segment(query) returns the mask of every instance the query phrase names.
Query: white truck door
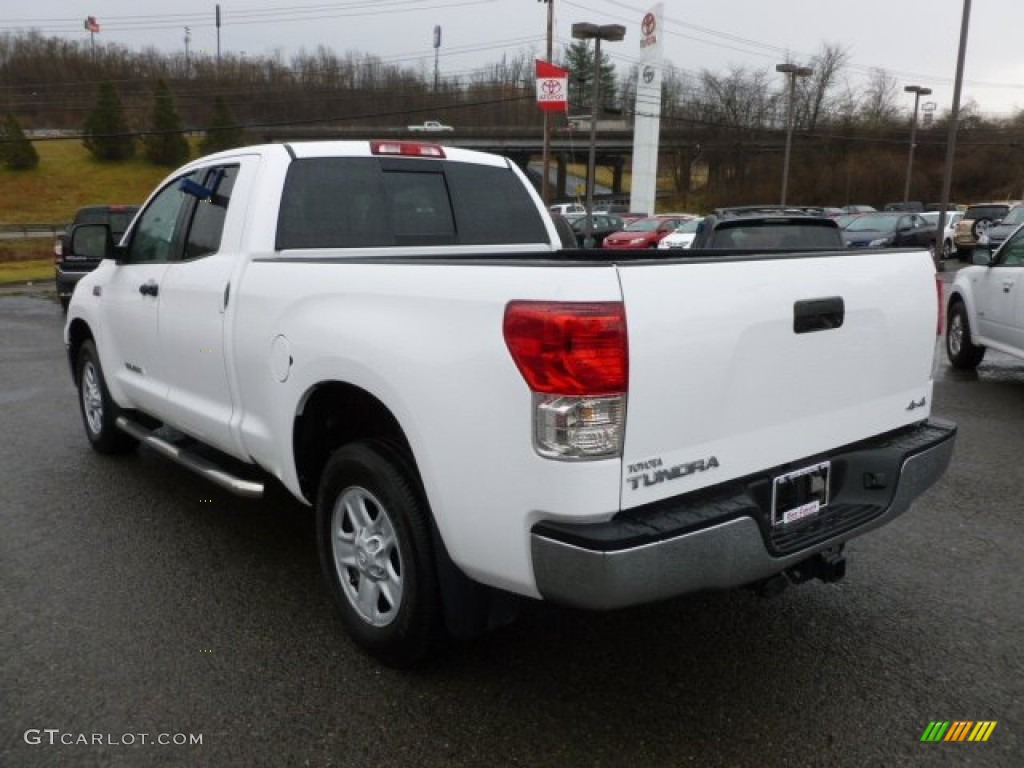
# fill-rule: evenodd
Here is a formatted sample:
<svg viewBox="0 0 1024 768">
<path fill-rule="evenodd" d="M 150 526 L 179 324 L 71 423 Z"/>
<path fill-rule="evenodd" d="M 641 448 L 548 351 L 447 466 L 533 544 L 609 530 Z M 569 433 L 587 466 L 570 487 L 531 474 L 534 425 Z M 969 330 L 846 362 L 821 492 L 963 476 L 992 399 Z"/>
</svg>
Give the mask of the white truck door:
<svg viewBox="0 0 1024 768">
<path fill-rule="evenodd" d="M 1024 349 L 1024 237 L 1019 233 L 1007 241 L 999 252 L 999 261 L 980 275 L 975 283 L 978 330 L 979 335 L 992 341 L 1018 349 Z"/>
<path fill-rule="evenodd" d="M 127 251 L 108 282 L 101 287 L 110 332 L 99 348 L 104 368 L 119 384 L 133 406 L 156 415 L 161 415 L 167 391 L 166 371 L 159 347 L 159 309 L 162 299 L 163 278 L 181 243 L 181 231 L 186 199 L 180 190 L 181 179 L 174 179 L 152 197 L 132 230 Z"/>
<path fill-rule="evenodd" d="M 231 427 L 234 410 L 225 327 L 226 310 L 232 299 L 232 279 L 242 259 L 238 246 L 246 201 L 241 199 L 246 165 L 254 170 L 256 158 L 246 157 L 206 169 L 199 179 L 200 186 L 211 194 L 194 193 L 183 238 L 184 244 L 180 259 L 169 265 L 162 289 L 159 313 L 161 355 L 165 364 L 168 389 L 164 410 L 171 424 L 205 442 L 229 453 L 237 453 Z"/>
</svg>

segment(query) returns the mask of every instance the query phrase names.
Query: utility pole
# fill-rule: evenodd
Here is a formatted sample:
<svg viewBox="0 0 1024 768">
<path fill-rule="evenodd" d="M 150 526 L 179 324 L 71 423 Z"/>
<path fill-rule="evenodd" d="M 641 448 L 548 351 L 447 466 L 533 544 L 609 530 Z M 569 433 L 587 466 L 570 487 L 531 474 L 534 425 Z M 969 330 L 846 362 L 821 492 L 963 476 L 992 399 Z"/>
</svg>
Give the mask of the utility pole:
<svg viewBox="0 0 1024 768">
<path fill-rule="evenodd" d="M 971 8 L 971 0 L 964 0 L 957 63 L 955 74 L 953 100 L 951 107 L 940 208 L 936 231 L 935 252 L 936 271 L 944 271 L 944 265 L 941 257 L 946 215 L 950 200 L 951 186 L 960 108 L 960 104 Z"/>
<path fill-rule="evenodd" d="M 433 37 L 433 45 L 435 52 L 433 89 L 435 93 L 438 91 L 439 85 L 439 50 L 441 45 L 442 33 L 442 29 L 440 25 L 435 25 Z"/>
<path fill-rule="evenodd" d="M 189 78 L 189 72 L 190 68 L 189 63 L 189 46 L 191 38 L 191 34 L 189 25 L 184 27 L 185 34 L 184 38 L 185 54 L 185 78 Z"/>
<path fill-rule="evenodd" d="M 218 74 L 220 73 L 221 59 L 221 41 L 220 37 L 221 21 L 221 15 L 220 4 L 217 4 L 215 13 L 217 44 L 217 68 Z"/>
<path fill-rule="evenodd" d="M 551 153 L 550 149 L 551 141 L 551 130 L 549 114 L 549 110 L 544 110 L 543 116 L 542 167 L 542 185 L 541 194 L 543 202 L 547 205 L 551 203 L 550 178 Z M 553 16 L 554 0 L 537 0 L 547 4 L 546 59 L 550 65 L 553 55 Z"/>
</svg>

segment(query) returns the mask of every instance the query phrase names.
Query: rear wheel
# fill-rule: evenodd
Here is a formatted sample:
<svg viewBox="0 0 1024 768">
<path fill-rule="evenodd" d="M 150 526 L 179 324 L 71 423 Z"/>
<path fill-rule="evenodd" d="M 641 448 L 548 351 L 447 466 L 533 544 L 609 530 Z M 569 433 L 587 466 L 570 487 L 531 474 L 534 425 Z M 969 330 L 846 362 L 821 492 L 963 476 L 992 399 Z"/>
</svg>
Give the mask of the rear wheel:
<svg viewBox="0 0 1024 768">
<path fill-rule="evenodd" d="M 985 347 L 973 344 L 966 309 L 963 303 L 958 301 L 950 307 L 947 325 L 946 344 L 948 357 L 953 367 L 960 369 L 974 369 L 979 365 L 985 355 Z"/>
<path fill-rule="evenodd" d="M 392 666 L 409 666 L 425 658 L 436 647 L 442 635 L 442 613 L 426 503 L 405 458 L 387 445 L 375 441 L 344 446 L 333 453 L 323 472 L 317 502 L 318 547 L 324 576 L 349 634 L 363 650 Z"/>
<path fill-rule="evenodd" d="M 133 450 L 137 444 L 136 440 L 116 427 L 115 422 L 121 411 L 109 395 L 95 345 L 92 340 L 86 340 L 81 346 L 77 359 L 77 380 L 79 395 L 79 402 L 86 434 L 93 448 L 101 453 L 110 454 L 123 453 Z"/>
</svg>

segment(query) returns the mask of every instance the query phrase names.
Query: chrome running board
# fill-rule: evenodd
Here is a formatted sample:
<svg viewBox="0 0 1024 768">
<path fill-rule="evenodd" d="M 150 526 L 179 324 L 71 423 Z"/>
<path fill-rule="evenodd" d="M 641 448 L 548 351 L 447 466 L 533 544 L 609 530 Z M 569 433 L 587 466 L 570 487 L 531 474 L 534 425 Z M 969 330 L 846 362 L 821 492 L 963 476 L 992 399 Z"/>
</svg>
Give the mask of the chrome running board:
<svg viewBox="0 0 1024 768">
<path fill-rule="evenodd" d="M 239 496 L 251 498 L 261 498 L 264 491 L 264 483 L 246 480 L 233 475 L 204 458 L 177 446 L 153 434 L 153 432 L 123 416 L 118 416 L 115 423 L 118 428 L 164 456 L 226 490 Z"/>
</svg>

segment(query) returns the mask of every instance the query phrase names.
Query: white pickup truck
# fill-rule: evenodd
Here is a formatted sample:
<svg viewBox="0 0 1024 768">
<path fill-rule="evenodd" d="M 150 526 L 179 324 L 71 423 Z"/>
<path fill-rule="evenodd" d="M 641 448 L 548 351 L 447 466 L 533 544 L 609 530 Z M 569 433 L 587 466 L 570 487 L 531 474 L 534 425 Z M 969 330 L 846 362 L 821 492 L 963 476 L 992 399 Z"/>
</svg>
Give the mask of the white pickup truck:
<svg viewBox="0 0 1024 768">
<path fill-rule="evenodd" d="M 972 265 L 958 271 L 946 298 L 947 329 L 945 346 L 952 366 L 963 369 L 974 369 L 981 363 L 987 347 L 1024 359 L 1024 227 L 1018 227 L 994 253 L 985 248 L 975 248 L 972 254 Z"/>
<path fill-rule="evenodd" d="M 366 141 L 280 144 L 237 149 L 202 158 L 172 173 L 150 197 L 118 246 L 92 224 L 74 229 L 73 240 L 103 246 L 101 266 L 79 283 L 69 307 L 65 337 L 87 438 L 100 453 L 132 450 L 139 441 L 238 494 L 257 496 L 270 476 L 315 510 L 323 572 L 347 629 L 362 648 L 391 664 L 413 664 L 450 636 L 471 636 L 506 620 L 529 598 L 607 610 L 701 590 L 750 585 L 771 593 L 788 582 L 842 577 L 844 542 L 892 520 L 941 476 L 951 457 L 956 427 L 930 417 L 939 318 L 934 269 L 926 251 L 757 253 L 687 251 L 686 258 L 643 251 L 563 250 L 554 224 L 522 172 L 505 158 L 423 142 Z"/>
<path fill-rule="evenodd" d="M 450 132 L 455 131 L 453 127 L 434 120 L 428 120 L 421 124 L 410 125 L 406 129 L 413 132 Z"/>
</svg>

